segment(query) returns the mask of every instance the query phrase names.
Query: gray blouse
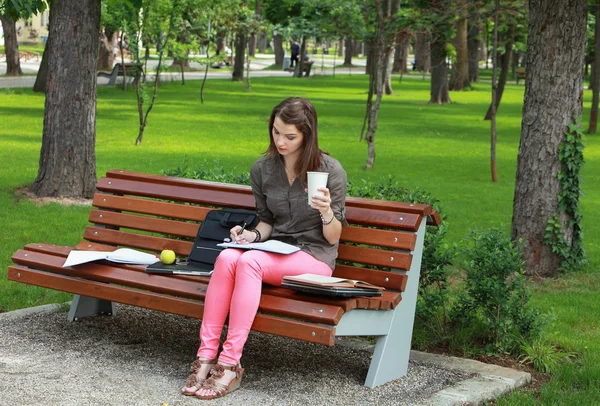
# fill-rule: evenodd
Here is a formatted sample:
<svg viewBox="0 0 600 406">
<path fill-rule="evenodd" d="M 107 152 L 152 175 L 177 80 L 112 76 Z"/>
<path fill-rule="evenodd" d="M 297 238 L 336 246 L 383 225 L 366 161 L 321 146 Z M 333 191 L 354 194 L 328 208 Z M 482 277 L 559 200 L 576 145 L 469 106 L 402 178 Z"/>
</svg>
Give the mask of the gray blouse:
<svg viewBox="0 0 600 406">
<path fill-rule="evenodd" d="M 331 245 L 325 238 L 323 234 L 323 224 L 318 210 L 311 208 L 308 204 L 308 198 L 305 186 L 298 177 L 290 186 L 288 181 L 283 162 L 279 157 L 273 159 L 269 156 L 265 156 L 256 161 L 251 168 L 251 183 L 259 219 L 273 227 L 271 238 L 295 245 L 314 257 L 334 269 L 338 250 L 338 243 Z M 329 173 L 327 184 L 331 199 L 331 208 L 336 218 L 345 226 L 347 222 L 345 218 L 345 202 L 347 187 L 347 174 L 337 160 L 328 155 L 322 154 L 322 163 L 318 171 Z"/>
</svg>

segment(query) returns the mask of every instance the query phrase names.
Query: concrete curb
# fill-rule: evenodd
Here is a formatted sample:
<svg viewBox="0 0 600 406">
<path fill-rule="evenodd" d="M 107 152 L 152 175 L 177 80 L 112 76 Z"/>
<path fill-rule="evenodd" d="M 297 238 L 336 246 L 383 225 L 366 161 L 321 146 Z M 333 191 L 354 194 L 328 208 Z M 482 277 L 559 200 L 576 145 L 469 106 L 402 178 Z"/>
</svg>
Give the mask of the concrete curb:
<svg viewBox="0 0 600 406">
<path fill-rule="evenodd" d="M 516 389 L 531 383 L 531 374 L 521 371 L 468 359 L 416 351 L 411 351 L 410 360 L 418 363 L 433 365 L 442 369 L 453 370 L 475 375 L 474 377 L 460 382 L 436 393 L 428 399 L 415 406 L 448 406 L 479 405 L 487 401 L 495 399 Z M 341 339 L 336 341 L 336 345 L 348 346 L 352 348 L 373 351 L 375 345 L 353 339 Z"/>
<path fill-rule="evenodd" d="M 64 308 L 68 309 L 70 302 L 55 304 L 42 305 L 34 307 L 15 310 L 8 312 L 0 313 L 0 322 L 7 321 L 11 321 L 22 318 L 27 316 L 39 314 L 44 313 L 54 313 L 60 311 Z"/>
</svg>

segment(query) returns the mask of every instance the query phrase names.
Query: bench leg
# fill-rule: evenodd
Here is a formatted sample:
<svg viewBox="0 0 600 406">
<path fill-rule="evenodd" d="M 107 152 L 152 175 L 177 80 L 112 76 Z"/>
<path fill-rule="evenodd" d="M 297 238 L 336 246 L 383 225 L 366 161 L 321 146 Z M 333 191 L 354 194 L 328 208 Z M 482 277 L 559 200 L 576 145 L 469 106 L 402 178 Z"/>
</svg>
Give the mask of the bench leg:
<svg viewBox="0 0 600 406">
<path fill-rule="evenodd" d="M 364 385 L 371 388 L 399 378 L 407 374 L 411 345 L 420 275 L 421 259 L 422 255 L 426 222 L 424 218 L 417 233 L 417 238 L 406 288 L 402 295 L 402 300 L 397 307 L 387 335 L 378 337 L 373 356 Z"/>
<path fill-rule="evenodd" d="M 67 319 L 71 322 L 84 317 L 100 314 L 105 314 L 116 315 L 116 304 L 110 301 L 85 296 L 75 295 L 73 298 Z"/>
</svg>

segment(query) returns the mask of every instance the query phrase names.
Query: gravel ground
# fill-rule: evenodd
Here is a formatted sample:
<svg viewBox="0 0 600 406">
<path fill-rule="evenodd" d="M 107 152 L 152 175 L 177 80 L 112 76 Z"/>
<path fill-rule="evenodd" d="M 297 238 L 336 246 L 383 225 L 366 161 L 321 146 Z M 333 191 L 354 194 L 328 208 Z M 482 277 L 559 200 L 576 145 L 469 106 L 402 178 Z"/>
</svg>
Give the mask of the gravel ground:
<svg viewBox="0 0 600 406">
<path fill-rule="evenodd" d="M 123 305 L 119 305 L 118 315 L 87 318 L 79 322 L 68 323 L 64 312 L 31 315 L 18 319 L 0 321 L 0 405 L 198 405 L 201 400 L 180 395 L 180 389 L 188 374 L 198 346 L 198 320 Z M 426 399 L 434 393 L 461 380 L 467 379 L 471 375 L 411 361 L 408 376 L 370 390 L 362 386 L 368 370 L 370 350 L 351 345 L 337 345 L 333 348 L 252 332 L 246 346 L 242 363 L 246 368 L 241 389 L 210 403 L 217 405 L 411 405 Z"/>
</svg>

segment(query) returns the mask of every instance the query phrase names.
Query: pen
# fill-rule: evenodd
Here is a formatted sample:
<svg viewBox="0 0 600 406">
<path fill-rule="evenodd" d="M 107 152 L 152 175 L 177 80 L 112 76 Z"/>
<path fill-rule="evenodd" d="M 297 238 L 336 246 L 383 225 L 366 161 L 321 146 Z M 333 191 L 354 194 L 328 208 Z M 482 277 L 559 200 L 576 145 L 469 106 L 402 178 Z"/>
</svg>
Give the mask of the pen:
<svg viewBox="0 0 600 406">
<path fill-rule="evenodd" d="M 238 236 L 241 236 L 243 232 L 244 231 L 247 224 L 244 222 L 241 229 L 238 233 Z"/>
</svg>

